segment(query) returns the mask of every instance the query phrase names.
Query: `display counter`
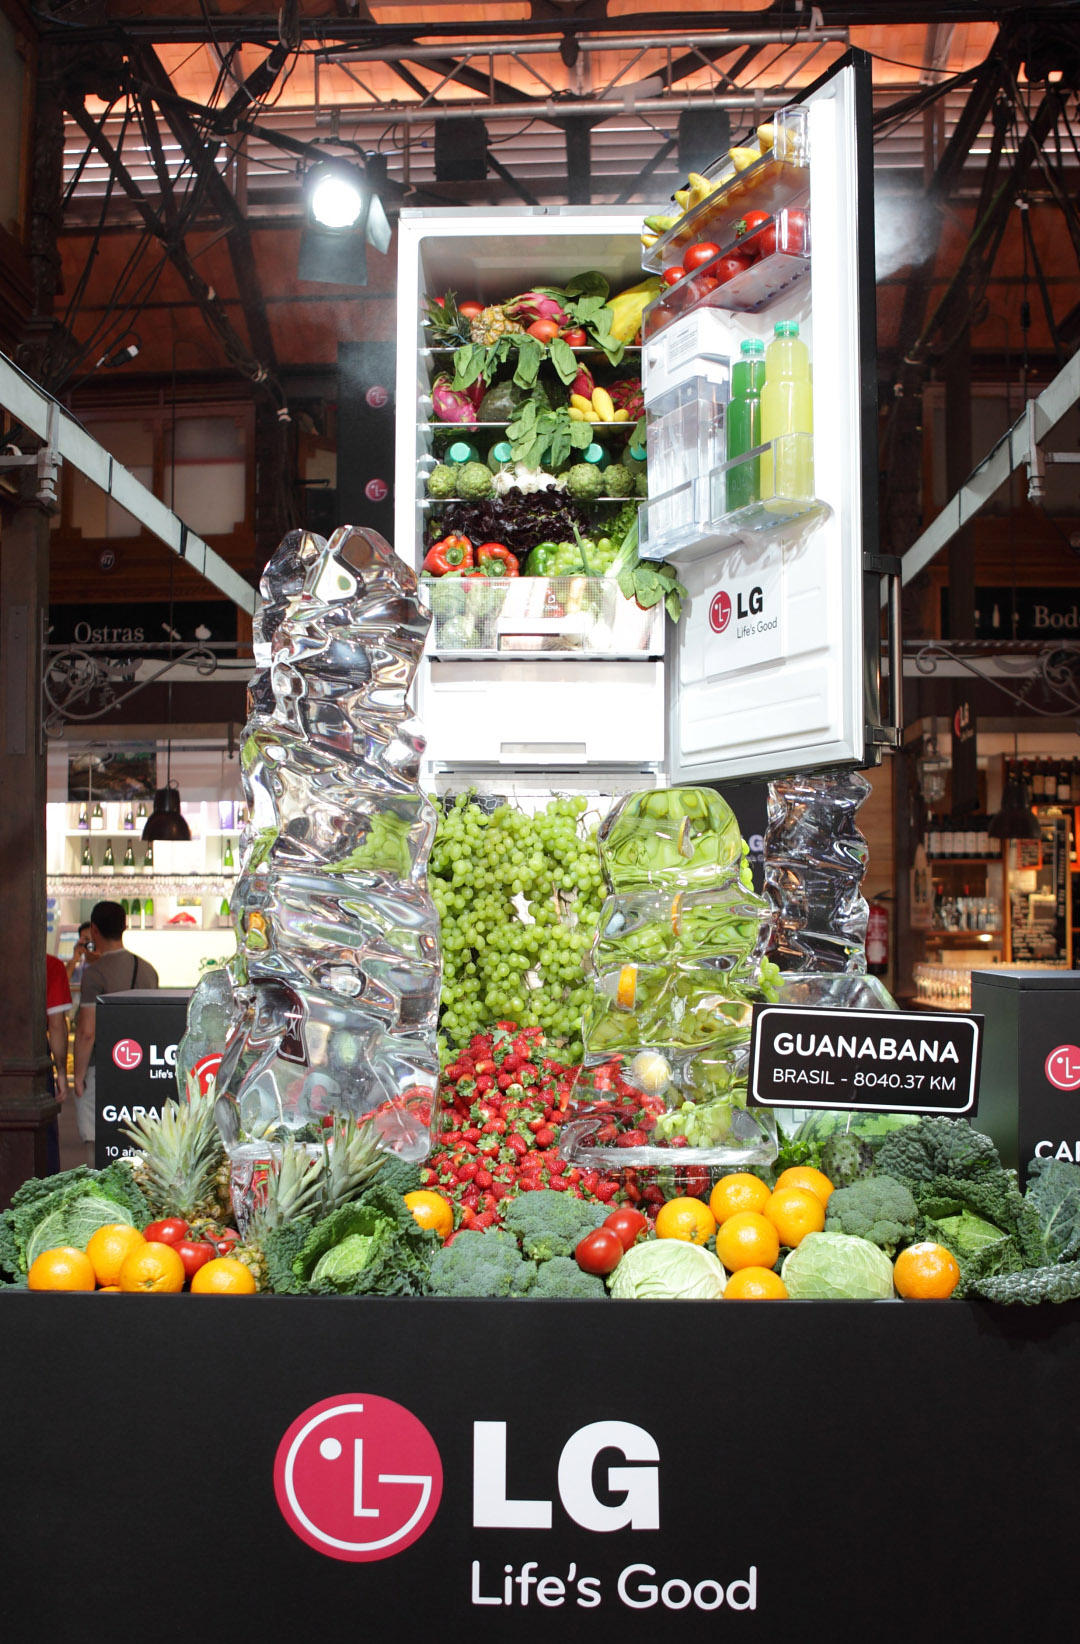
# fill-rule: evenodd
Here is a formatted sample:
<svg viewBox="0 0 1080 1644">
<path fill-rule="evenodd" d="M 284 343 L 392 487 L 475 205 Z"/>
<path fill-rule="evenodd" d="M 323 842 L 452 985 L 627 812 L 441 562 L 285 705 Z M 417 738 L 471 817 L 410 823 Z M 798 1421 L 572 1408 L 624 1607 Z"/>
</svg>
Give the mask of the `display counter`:
<svg viewBox="0 0 1080 1644">
<path fill-rule="evenodd" d="M 713 1303 L 529 1303 L 255 1298 L 220 1306 L 189 1295 L 145 1301 L 3 1293 L 5 1609 L 51 1644 L 204 1637 L 274 1641 L 365 1636 L 428 1644 L 433 1637 L 548 1644 L 554 1639 L 791 1641 L 1003 1640 L 1073 1635 L 1076 1479 L 1080 1474 L 1080 1304 L 1004 1309 L 977 1303 L 812 1303 L 734 1308 Z M 355 1562 L 315 1550 L 320 1535 L 373 1543 L 385 1527 L 405 1548 Z M 309 1523 L 302 1540 L 275 1500 L 275 1459 L 286 1512 Z"/>
</svg>

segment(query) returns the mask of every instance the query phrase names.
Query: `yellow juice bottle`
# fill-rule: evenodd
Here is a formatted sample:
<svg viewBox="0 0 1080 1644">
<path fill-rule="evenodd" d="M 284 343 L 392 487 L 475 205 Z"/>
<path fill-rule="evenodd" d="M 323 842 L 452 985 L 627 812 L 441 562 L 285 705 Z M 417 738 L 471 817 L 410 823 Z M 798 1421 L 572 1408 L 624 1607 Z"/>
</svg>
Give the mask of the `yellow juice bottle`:
<svg viewBox="0 0 1080 1644">
<path fill-rule="evenodd" d="M 798 321 L 779 321 L 765 355 L 765 381 L 760 393 L 761 441 L 778 443 L 760 459 L 760 495 L 767 504 L 769 498 L 808 499 L 814 495 L 812 439 L 786 436 L 812 436 L 812 387 L 809 352 L 799 335 Z"/>
</svg>

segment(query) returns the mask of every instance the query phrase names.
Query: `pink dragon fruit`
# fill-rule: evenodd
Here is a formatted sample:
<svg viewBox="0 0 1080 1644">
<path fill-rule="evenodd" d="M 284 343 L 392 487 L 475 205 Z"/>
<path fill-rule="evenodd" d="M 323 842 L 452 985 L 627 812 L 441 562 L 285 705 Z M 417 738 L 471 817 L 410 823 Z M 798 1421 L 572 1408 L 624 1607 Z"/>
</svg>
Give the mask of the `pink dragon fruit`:
<svg viewBox="0 0 1080 1644">
<path fill-rule="evenodd" d="M 552 319 L 561 327 L 567 324 L 569 317 L 556 298 L 545 294 L 531 291 L 515 297 L 510 303 L 504 305 L 504 309 L 507 314 L 527 325 L 541 319 Z"/>
<path fill-rule="evenodd" d="M 591 371 L 585 365 L 580 365 L 575 378 L 571 386 L 570 392 L 591 399 L 596 385 Z"/>
<path fill-rule="evenodd" d="M 447 423 L 475 424 L 477 419 L 474 405 L 468 391 L 453 389 L 452 380 L 445 372 L 435 379 L 432 389 L 432 397 L 436 420 Z"/>
<path fill-rule="evenodd" d="M 480 405 L 489 386 L 488 381 L 481 376 L 465 391 L 474 409 L 478 413 Z"/>
<path fill-rule="evenodd" d="M 616 409 L 626 409 L 631 420 L 637 420 L 644 412 L 644 403 L 640 378 L 626 378 L 610 384 L 608 390 Z"/>
</svg>

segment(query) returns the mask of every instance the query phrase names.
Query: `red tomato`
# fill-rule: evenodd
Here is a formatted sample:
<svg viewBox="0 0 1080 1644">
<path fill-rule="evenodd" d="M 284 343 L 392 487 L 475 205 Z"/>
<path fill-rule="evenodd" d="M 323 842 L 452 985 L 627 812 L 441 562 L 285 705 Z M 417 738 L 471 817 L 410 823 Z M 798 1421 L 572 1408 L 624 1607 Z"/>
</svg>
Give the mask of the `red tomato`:
<svg viewBox="0 0 1080 1644">
<path fill-rule="evenodd" d="M 755 257 L 769 254 L 762 250 L 762 236 L 754 232 L 769 221 L 769 213 L 759 210 L 753 210 L 746 213 L 744 217 L 736 226 L 736 234 L 742 240 L 749 235 L 739 247 L 740 253 L 749 253 Z"/>
<path fill-rule="evenodd" d="M 784 250 L 790 254 L 802 254 L 807 250 L 809 221 L 805 211 L 800 209 L 789 209 L 784 215 L 780 242 Z"/>
<path fill-rule="evenodd" d="M 692 272 L 699 268 L 719 254 L 721 248 L 716 243 L 706 241 L 695 244 L 689 247 L 683 257 L 683 267 L 686 272 Z"/>
<path fill-rule="evenodd" d="M 697 276 L 693 282 L 694 293 L 699 297 L 717 289 L 721 281 L 710 275 Z"/>
<path fill-rule="evenodd" d="M 759 259 L 763 260 L 773 255 L 777 248 L 777 228 L 775 222 L 755 236 L 755 246 Z"/>
<path fill-rule="evenodd" d="M 458 311 L 463 317 L 471 319 L 476 318 L 483 312 L 483 304 L 477 301 L 471 300 L 467 300 L 458 304 Z"/>
<path fill-rule="evenodd" d="M 570 347 L 584 347 L 587 342 L 587 336 L 585 330 L 579 327 L 574 327 L 564 330 L 561 334 L 562 338 Z"/>
<path fill-rule="evenodd" d="M 189 1231 L 189 1223 L 181 1218 L 167 1218 L 152 1222 L 143 1229 L 144 1236 L 148 1242 L 158 1242 L 175 1246 L 186 1237 Z"/>
<path fill-rule="evenodd" d="M 603 1226 L 615 1232 L 623 1247 L 624 1251 L 629 1249 L 636 1241 L 639 1236 L 647 1230 L 648 1225 L 647 1218 L 639 1212 L 629 1207 L 620 1207 L 605 1219 Z"/>
<path fill-rule="evenodd" d="M 174 1246 L 183 1264 L 186 1277 L 189 1281 L 197 1270 L 216 1255 L 215 1245 L 208 1241 L 183 1239 Z"/>
<path fill-rule="evenodd" d="M 588 1234 L 576 1247 L 575 1256 L 579 1266 L 587 1273 L 603 1276 L 613 1272 L 624 1255 L 623 1244 L 618 1234 L 610 1228 L 602 1227 Z"/>
<path fill-rule="evenodd" d="M 526 328 L 529 335 L 544 343 L 548 343 L 554 340 L 559 334 L 559 328 L 557 322 L 551 319 L 541 318 L 533 322 Z"/>
<path fill-rule="evenodd" d="M 685 277 L 686 270 L 680 266 L 677 266 L 666 269 L 663 273 L 661 277 L 664 284 L 672 286 Z"/>
<path fill-rule="evenodd" d="M 719 284 L 727 283 L 750 267 L 753 259 L 741 251 L 735 251 L 722 258 L 713 268 Z"/>
</svg>

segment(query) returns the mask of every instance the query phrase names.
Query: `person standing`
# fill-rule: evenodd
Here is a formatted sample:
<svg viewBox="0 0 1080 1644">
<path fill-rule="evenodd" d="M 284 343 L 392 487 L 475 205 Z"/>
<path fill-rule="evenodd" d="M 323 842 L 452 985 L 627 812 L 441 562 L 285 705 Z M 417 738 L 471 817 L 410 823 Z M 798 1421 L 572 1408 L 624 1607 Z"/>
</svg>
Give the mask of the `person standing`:
<svg viewBox="0 0 1080 1644">
<path fill-rule="evenodd" d="M 66 962 L 66 970 L 70 985 L 77 987 L 81 986 L 82 973 L 87 963 L 92 962 L 93 956 L 90 934 L 90 922 L 86 921 L 78 926 L 77 938 L 71 959 Z"/>
<path fill-rule="evenodd" d="M 73 1004 L 66 965 L 55 956 L 46 953 L 46 1007 L 48 1044 L 54 1066 L 53 1077 L 53 1092 L 58 1102 L 63 1103 L 68 1096 L 67 1066 L 68 1044 L 68 1014 Z M 54 1119 L 49 1125 L 47 1139 L 47 1175 L 57 1174 L 61 1169 L 58 1120 Z"/>
<path fill-rule="evenodd" d="M 158 973 L 150 963 L 125 949 L 123 938 L 126 927 L 126 914 L 119 902 L 101 901 L 91 911 L 90 931 L 94 955 L 83 971 L 79 1012 L 76 1027 L 74 1061 L 74 1092 L 80 1139 L 91 1143 L 95 1138 L 95 1076 L 96 1006 L 98 998 L 107 994 L 138 989 L 156 989 L 159 985 Z"/>
</svg>

